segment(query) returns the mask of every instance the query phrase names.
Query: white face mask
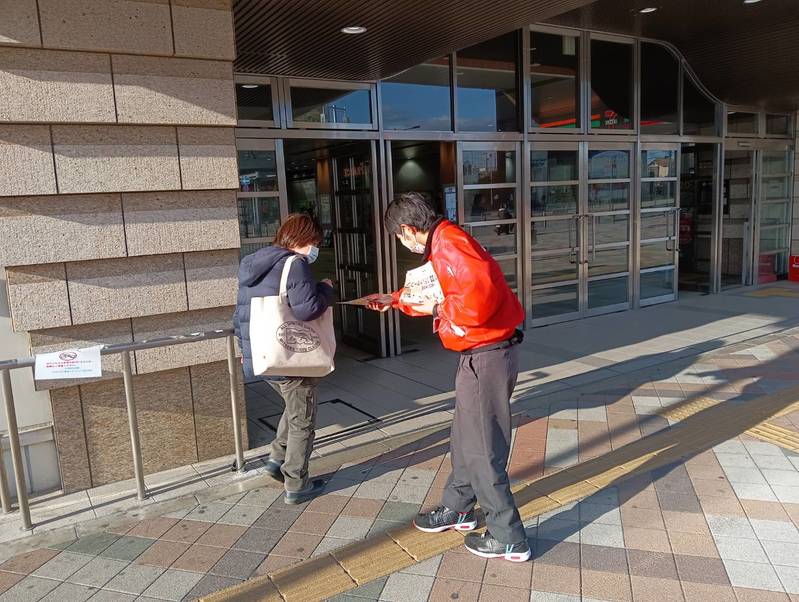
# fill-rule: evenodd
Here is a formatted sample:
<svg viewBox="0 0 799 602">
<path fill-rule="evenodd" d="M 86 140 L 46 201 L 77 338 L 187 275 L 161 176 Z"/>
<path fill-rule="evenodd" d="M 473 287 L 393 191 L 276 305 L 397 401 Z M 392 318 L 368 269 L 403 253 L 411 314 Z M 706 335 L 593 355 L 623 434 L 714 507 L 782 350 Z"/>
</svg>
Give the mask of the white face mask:
<svg viewBox="0 0 799 602">
<path fill-rule="evenodd" d="M 404 232 L 400 242 L 411 252 L 417 254 L 423 254 L 426 248 L 425 245 L 418 242 L 413 235 L 411 237 L 409 241 L 405 239 Z"/>
<path fill-rule="evenodd" d="M 313 245 L 311 245 L 308 253 L 306 257 L 309 264 L 314 263 L 318 259 L 319 253 L 319 248 Z"/>
</svg>

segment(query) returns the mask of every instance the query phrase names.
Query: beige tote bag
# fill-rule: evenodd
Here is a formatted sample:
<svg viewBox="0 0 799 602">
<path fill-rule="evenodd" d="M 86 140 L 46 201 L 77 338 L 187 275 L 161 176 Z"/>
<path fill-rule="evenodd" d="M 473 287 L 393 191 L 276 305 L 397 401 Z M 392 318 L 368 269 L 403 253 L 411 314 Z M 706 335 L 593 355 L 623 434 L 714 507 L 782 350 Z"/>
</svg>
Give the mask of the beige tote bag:
<svg viewBox="0 0 799 602">
<path fill-rule="evenodd" d="M 328 308 L 321 317 L 311 321 L 300 321 L 296 319 L 289 305 L 287 293 L 287 284 L 290 268 L 297 256 L 291 256 L 286 261 L 282 272 L 279 292 L 277 296 L 251 298 L 250 336 L 253 370 L 256 375 L 264 375 L 294 377 L 322 377 L 335 370 L 334 361 L 336 346 L 333 321 L 332 307 Z"/>
</svg>

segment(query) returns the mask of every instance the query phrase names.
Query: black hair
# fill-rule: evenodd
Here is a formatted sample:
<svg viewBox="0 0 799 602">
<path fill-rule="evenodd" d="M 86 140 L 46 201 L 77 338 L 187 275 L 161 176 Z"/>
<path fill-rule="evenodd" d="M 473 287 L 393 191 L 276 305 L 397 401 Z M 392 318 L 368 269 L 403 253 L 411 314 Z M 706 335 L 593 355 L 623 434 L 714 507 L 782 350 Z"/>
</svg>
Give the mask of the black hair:
<svg viewBox="0 0 799 602">
<path fill-rule="evenodd" d="M 419 193 L 415 192 L 402 193 L 398 198 L 390 202 L 385 212 L 384 221 L 386 229 L 392 235 L 401 234 L 401 225 L 411 226 L 421 233 L 429 232 L 437 218 L 436 214 L 429 202 Z"/>
</svg>

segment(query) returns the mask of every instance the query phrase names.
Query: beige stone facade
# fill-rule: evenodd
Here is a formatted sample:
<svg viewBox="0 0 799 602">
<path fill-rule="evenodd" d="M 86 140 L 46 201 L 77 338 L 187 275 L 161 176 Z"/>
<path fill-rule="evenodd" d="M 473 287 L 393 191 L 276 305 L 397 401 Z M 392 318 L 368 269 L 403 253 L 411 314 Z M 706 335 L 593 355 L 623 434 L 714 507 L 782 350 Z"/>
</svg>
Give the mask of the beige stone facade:
<svg viewBox="0 0 799 602">
<path fill-rule="evenodd" d="M 157 336 L 229 327 L 235 298 L 239 240 L 236 197 L 237 177 L 234 132 L 236 116 L 232 61 L 235 53 L 231 0 L 0 0 L 4 24 L 0 32 L 0 259 L 14 336 L 26 336 L 33 353 L 73 346 L 139 341 Z M 141 351 L 131 355 L 145 470 L 152 473 L 233 452 L 225 341 L 215 340 L 178 347 Z M 103 377 L 94 381 L 37 381 L 36 389 L 49 391 L 62 485 L 68 491 L 104 484 L 133 476 L 119 356 L 103 358 Z"/>
</svg>

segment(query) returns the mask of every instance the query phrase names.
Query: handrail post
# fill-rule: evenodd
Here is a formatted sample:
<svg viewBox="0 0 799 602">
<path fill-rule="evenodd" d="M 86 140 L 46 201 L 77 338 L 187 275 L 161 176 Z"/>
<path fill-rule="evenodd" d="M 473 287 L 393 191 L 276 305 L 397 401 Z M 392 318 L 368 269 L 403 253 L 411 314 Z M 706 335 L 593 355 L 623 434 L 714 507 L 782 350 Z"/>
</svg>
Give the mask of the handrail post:
<svg viewBox="0 0 799 602">
<path fill-rule="evenodd" d="M 243 472 L 245 465 L 243 454 L 243 449 L 238 398 L 239 398 L 238 379 L 238 372 L 239 368 L 236 364 L 236 358 L 234 340 L 234 335 L 231 334 L 227 336 L 227 344 L 228 364 L 230 385 L 231 407 L 236 458 L 235 467 L 237 471 Z"/>
<path fill-rule="evenodd" d="M 23 530 L 33 530 L 28 500 L 26 479 L 25 479 L 17 421 L 10 374 L 9 370 L 0 370 L 0 386 L 4 403 L 6 420 L 9 436 L 17 495 L 18 504 L 23 524 Z"/>
<path fill-rule="evenodd" d="M 129 351 L 121 352 L 123 364 L 123 376 L 128 418 L 130 436 L 133 458 L 134 473 L 136 481 L 138 501 L 142 501 L 146 499 L 146 493 L 144 479 L 142 456 L 140 443 L 137 417 L 133 389 L 131 364 Z"/>
<path fill-rule="evenodd" d="M 2 508 L 2 513 L 5 514 L 11 512 L 12 508 L 10 495 L 8 487 L 7 474 L 6 474 L 3 450 L 2 436 L 0 434 L 0 508 Z"/>
</svg>

